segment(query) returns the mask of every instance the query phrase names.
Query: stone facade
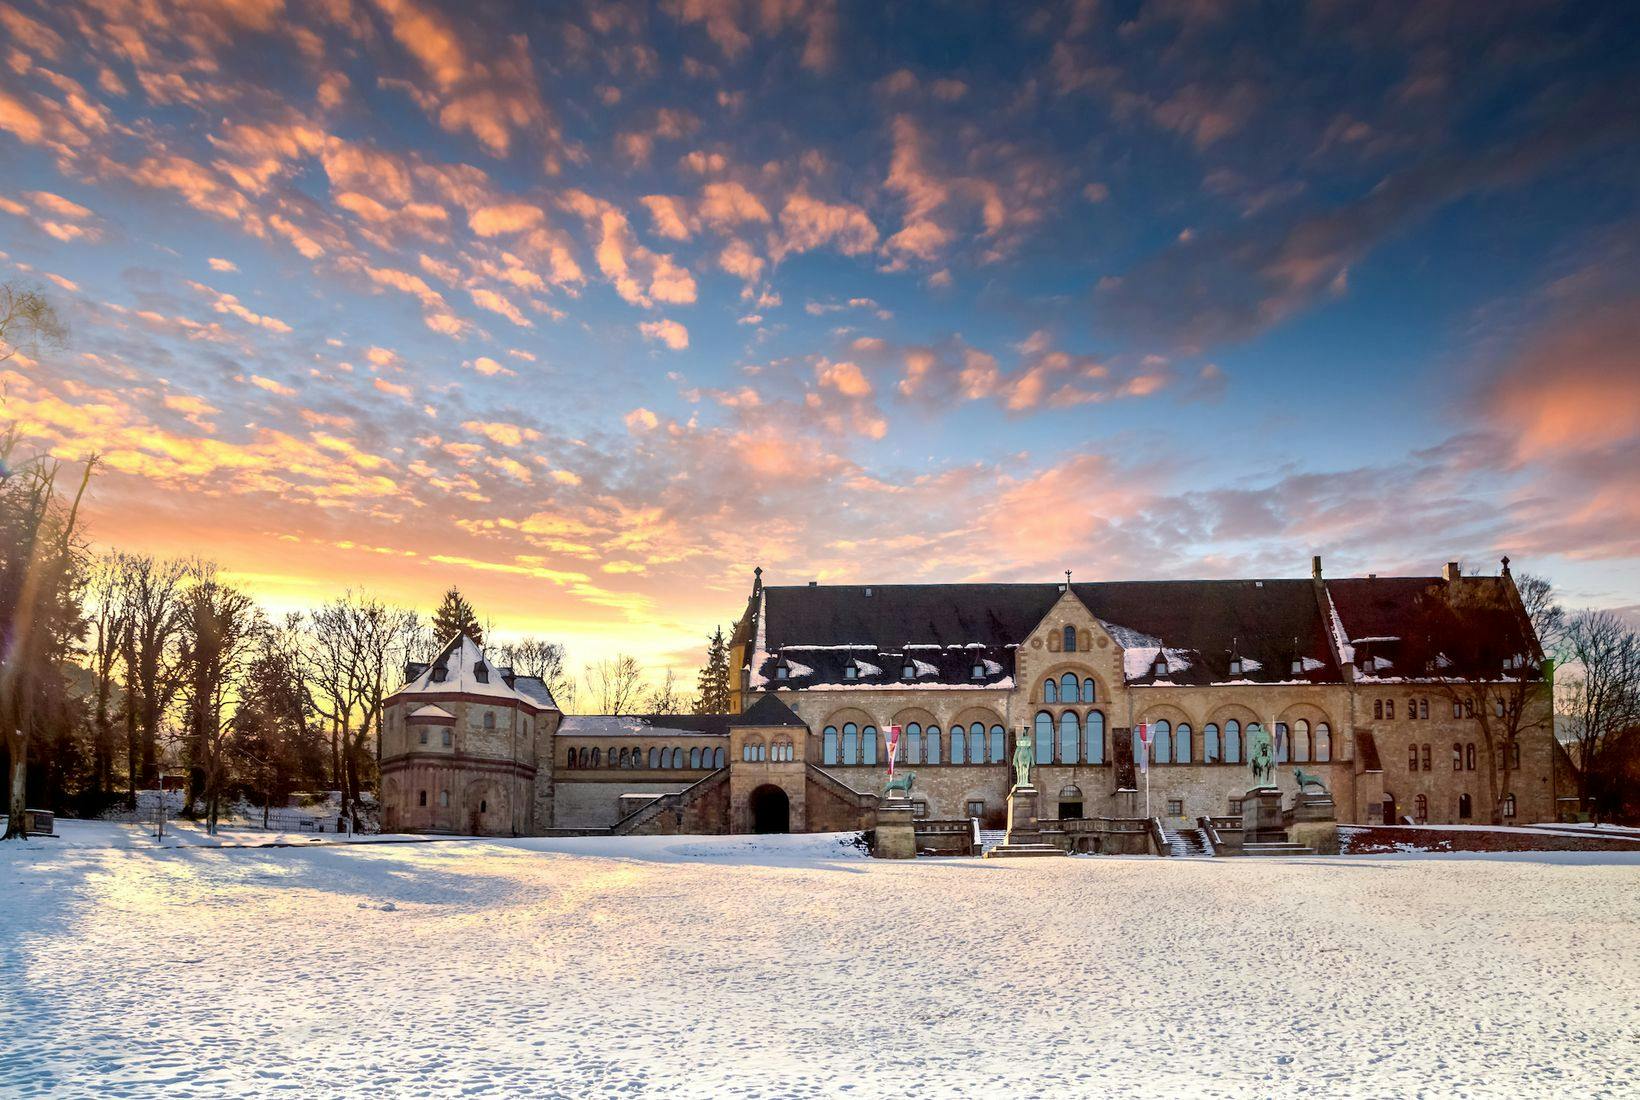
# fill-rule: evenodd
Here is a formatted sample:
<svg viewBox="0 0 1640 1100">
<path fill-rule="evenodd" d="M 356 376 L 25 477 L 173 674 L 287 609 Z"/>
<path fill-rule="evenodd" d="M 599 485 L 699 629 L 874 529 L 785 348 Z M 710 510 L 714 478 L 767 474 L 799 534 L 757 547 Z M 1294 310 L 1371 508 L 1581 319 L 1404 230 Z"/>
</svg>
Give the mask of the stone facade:
<svg viewBox="0 0 1640 1100">
<path fill-rule="evenodd" d="M 885 729 L 902 728 L 898 769 L 916 773 L 910 800 L 918 820 L 980 820 L 983 827 L 1003 827 L 1017 740 L 1033 736 L 1040 818 L 1051 831 L 1063 820 L 1159 818 L 1167 829 L 1191 828 L 1200 817 L 1235 816 L 1254 778 L 1247 762 L 1256 728 L 1280 734 L 1276 781 L 1290 801 L 1299 769 L 1328 786 L 1342 822 L 1550 820 L 1569 783 L 1548 723 L 1553 665 L 1542 661 L 1509 577 L 1465 578 L 1452 565 L 1439 577 L 1323 581 L 1318 560 L 1309 580 L 986 586 L 810 587 L 763 590 L 760 571 L 732 642 L 734 715 L 568 718 L 524 696 L 512 703 L 408 687 L 389 701 L 381 755 L 388 827 L 416 830 L 509 833 L 636 827 L 714 832 L 851 830 L 871 827 L 887 775 Z M 1485 646 L 1474 648 L 1446 620 L 1472 606 L 1485 610 Z M 1460 659 L 1487 670 L 1500 653 L 1502 674 L 1462 678 L 1448 668 Z M 1154 731 L 1149 769 L 1134 766 L 1137 730 Z M 1452 637 L 1427 653 L 1402 640 L 1439 629 Z M 1516 700 L 1510 720 L 1478 716 L 1505 696 Z M 697 795 L 634 808 L 700 784 Z"/>
</svg>

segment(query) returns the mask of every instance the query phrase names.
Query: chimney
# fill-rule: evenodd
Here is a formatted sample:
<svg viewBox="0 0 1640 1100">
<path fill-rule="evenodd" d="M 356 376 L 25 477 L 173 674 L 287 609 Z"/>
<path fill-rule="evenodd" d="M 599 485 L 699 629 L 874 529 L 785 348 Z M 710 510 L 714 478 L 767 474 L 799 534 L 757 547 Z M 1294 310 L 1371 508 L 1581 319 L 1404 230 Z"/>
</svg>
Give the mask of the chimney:
<svg viewBox="0 0 1640 1100">
<path fill-rule="evenodd" d="M 1443 579 L 1449 583 L 1455 582 L 1461 578 L 1461 570 L 1458 562 L 1452 561 L 1445 564 L 1442 573 Z"/>
<path fill-rule="evenodd" d="M 1322 566 L 1322 558 L 1318 554 L 1312 557 L 1312 579 L 1320 581 L 1323 577 Z"/>
</svg>

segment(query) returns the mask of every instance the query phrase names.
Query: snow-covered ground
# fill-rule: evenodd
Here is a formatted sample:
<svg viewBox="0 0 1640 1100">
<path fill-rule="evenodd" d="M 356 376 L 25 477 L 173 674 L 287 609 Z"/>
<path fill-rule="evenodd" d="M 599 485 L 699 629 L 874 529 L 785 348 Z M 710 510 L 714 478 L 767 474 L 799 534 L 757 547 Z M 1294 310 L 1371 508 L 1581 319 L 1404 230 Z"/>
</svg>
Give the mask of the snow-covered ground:
<svg viewBox="0 0 1640 1100">
<path fill-rule="evenodd" d="M 249 848 L 98 846 L 97 827 L 64 822 L 64 839 L 0 847 L 0 1095 L 195 1096 L 299 1094 L 331 1096 L 682 1094 L 700 1096 L 923 1095 L 1282 1096 L 1634 1096 L 1640 1084 L 1640 853 L 1313 858 L 1285 861 L 1121 858 L 872 861 L 838 837 L 604 838 Z"/>
</svg>

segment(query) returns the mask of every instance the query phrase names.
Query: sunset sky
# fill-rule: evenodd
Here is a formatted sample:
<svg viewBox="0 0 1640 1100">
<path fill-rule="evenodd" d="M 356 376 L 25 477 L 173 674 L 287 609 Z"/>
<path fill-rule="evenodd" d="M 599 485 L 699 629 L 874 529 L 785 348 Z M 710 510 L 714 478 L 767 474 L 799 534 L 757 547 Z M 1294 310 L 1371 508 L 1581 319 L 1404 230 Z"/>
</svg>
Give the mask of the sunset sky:
<svg viewBox="0 0 1640 1100">
<path fill-rule="evenodd" d="M 698 664 L 704 634 L 740 613 L 756 564 L 769 583 L 1088 579 L 1305 575 L 1316 552 L 1331 575 L 1436 571 L 1444 560 L 1546 573 L 1573 606 L 1640 604 L 1640 22 L 1631 3 L 1219 4 L 1207 0 L 899 7 L 820 0 L 690 0 L 575 5 L 411 0 L 0 0 L 0 275 L 47 291 L 72 331 L 67 346 L 0 365 L 5 409 L 37 447 L 67 459 L 101 451 L 90 522 L 99 545 L 214 558 L 276 610 L 309 606 L 351 584 L 426 611 L 454 583 L 501 632 L 565 640 L 576 664 L 623 649 L 684 672 Z"/>
</svg>

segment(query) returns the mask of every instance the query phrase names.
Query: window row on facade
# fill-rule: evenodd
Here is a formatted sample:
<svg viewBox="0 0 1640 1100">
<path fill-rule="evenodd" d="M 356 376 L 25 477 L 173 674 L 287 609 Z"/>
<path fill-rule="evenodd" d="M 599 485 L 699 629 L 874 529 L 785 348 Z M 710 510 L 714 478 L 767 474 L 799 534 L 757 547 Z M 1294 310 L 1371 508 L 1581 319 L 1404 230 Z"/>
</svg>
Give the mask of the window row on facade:
<svg viewBox="0 0 1640 1100">
<path fill-rule="evenodd" d="M 598 747 L 568 747 L 565 756 L 565 766 L 570 769 L 603 768 L 647 768 L 652 770 L 711 769 L 724 767 L 726 751 L 721 747 L 692 747 L 686 751 L 680 746 L 658 746 L 622 748 L 618 750 L 611 747 L 606 754 Z"/>
<path fill-rule="evenodd" d="M 1404 700 L 1404 713 L 1407 720 L 1428 720 L 1430 716 L 1430 700 L 1426 697 L 1409 697 Z M 1373 715 L 1375 720 L 1395 720 L 1397 715 L 1397 701 L 1394 697 L 1373 699 Z M 1453 699 L 1451 705 L 1453 719 L 1471 718 L 1475 716 L 1473 700 L 1463 700 Z M 1493 699 L 1493 712 L 1495 717 L 1506 717 L 1508 706 L 1502 697 Z"/>
<path fill-rule="evenodd" d="M 1454 742 L 1451 746 L 1451 756 L 1452 772 L 1473 771 L 1477 769 L 1477 748 L 1475 742 L 1463 743 Z M 1432 764 L 1432 747 L 1429 743 L 1408 745 L 1408 770 L 1412 772 L 1434 770 Z M 1505 751 L 1499 754 L 1501 769 L 1519 770 L 1520 766 L 1520 744 L 1512 740 L 1505 747 Z"/>
<path fill-rule="evenodd" d="M 948 732 L 935 725 L 907 724 L 902 732 L 900 761 L 917 765 L 1006 763 L 1008 756 L 1006 732 L 1001 724 L 976 721 L 966 726 L 954 724 Z M 827 725 L 822 732 L 822 760 L 824 764 L 876 766 L 886 756 L 887 748 L 876 725 L 848 722 L 841 725 Z"/>
<path fill-rule="evenodd" d="M 795 760 L 795 743 L 788 739 L 777 739 L 767 744 L 759 737 L 750 737 L 742 745 L 742 760 L 746 762 L 789 762 Z"/>
<path fill-rule="evenodd" d="M 1202 729 L 1199 755 L 1195 741 L 1195 732 L 1189 723 L 1174 723 L 1163 718 L 1151 723 L 1150 764 L 1238 764 L 1244 761 L 1244 731 L 1240 722 L 1231 718 L 1223 723 L 1207 723 Z M 1275 757 L 1278 763 L 1330 762 L 1333 758 L 1331 730 L 1327 722 L 1312 723 L 1301 719 L 1291 723 L 1275 723 L 1274 730 Z M 1252 744 L 1262 733 L 1261 723 L 1247 723 L 1245 731 L 1245 744 Z M 1139 737 L 1134 737 L 1134 762 L 1142 761 L 1144 749 Z"/>
</svg>

